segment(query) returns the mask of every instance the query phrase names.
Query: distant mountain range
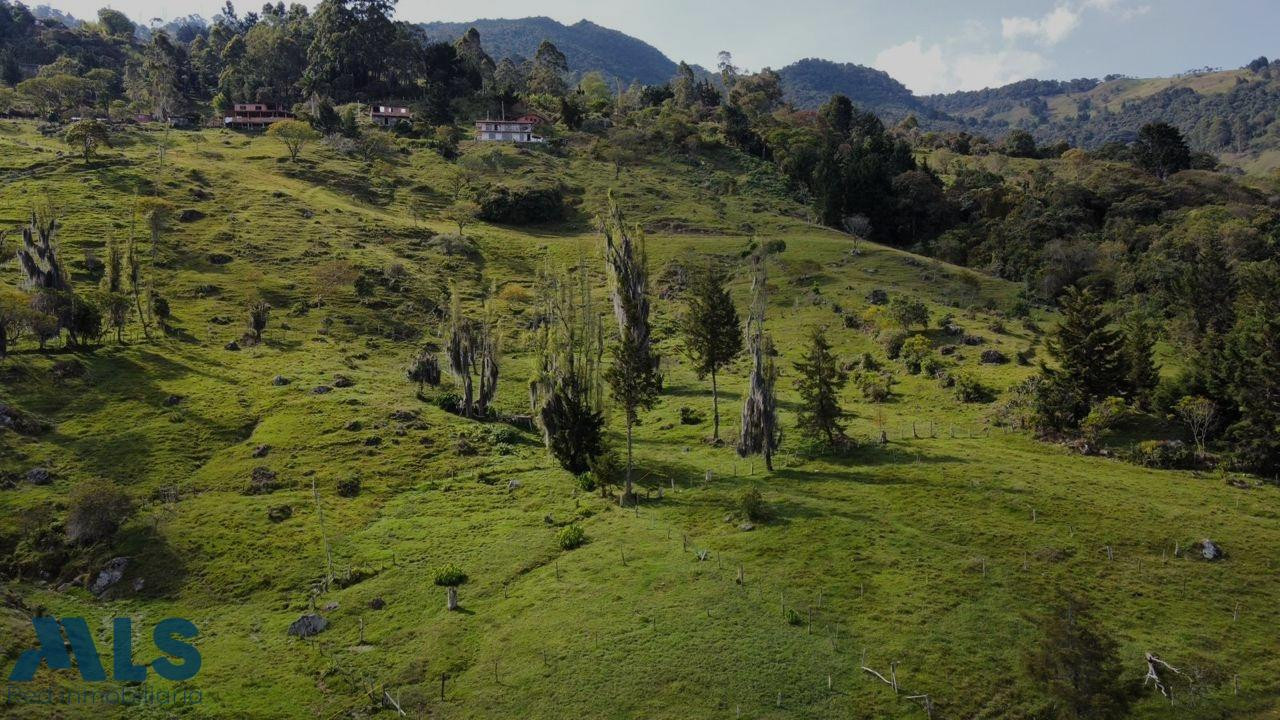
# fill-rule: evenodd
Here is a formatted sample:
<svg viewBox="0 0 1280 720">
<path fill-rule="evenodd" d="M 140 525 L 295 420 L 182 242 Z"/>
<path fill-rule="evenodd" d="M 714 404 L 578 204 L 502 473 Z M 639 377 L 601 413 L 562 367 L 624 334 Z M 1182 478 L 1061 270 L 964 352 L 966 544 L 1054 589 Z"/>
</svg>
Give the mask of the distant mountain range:
<svg viewBox="0 0 1280 720">
<path fill-rule="evenodd" d="M 1140 79 L 1112 76 L 1103 79 L 1027 80 L 996 88 L 919 97 L 885 72 L 861 65 L 807 58 L 778 69 L 788 101 L 801 108 L 816 109 L 834 93 L 845 94 L 858 105 L 892 123 L 913 114 L 925 130 L 963 130 L 998 138 L 1014 129 L 1027 129 L 1041 142 L 1065 140 L 1079 147 L 1093 148 L 1112 141 L 1130 142 L 1143 124 L 1159 119 L 1179 126 L 1195 149 L 1216 153 L 1229 163 L 1261 172 L 1280 167 L 1280 66 L 1261 58 L 1237 70 L 1206 70 L 1165 78 Z M 552 41 L 564 54 L 576 75 L 595 70 L 626 83 L 661 84 L 673 78 L 678 64 L 644 41 L 585 20 L 568 26 L 544 16 L 519 19 L 485 19 L 467 23 L 428 23 L 421 26 L 432 40 L 454 40 L 472 26 L 480 32 L 483 45 L 492 57 L 530 58 L 543 38 Z M 699 75 L 709 74 L 705 69 L 694 66 Z"/>
</svg>

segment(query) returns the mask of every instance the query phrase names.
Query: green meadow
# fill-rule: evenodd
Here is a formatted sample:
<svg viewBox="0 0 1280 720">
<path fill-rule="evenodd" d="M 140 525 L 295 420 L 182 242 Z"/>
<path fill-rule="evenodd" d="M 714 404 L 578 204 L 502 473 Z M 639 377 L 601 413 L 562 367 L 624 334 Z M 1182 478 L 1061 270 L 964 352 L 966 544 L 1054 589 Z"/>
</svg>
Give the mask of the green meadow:
<svg viewBox="0 0 1280 720">
<path fill-rule="evenodd" d="M 135 662 L 156 657 L 149 630 L 160 618 L 187 617 L 199 627 L 200 674 L 177 688 L 201 691 L 199 705 L 95 709 L 4 701 L 4 717 L 396 717 L 461 718 L 1034 718 L 1048 701 L 1022 668 L 1037 639 L 1035 622 L 1067 591 L 1088 600 L 1100 628 L 1117 641 L 1126 673 L 1141 681 L 1151 651 L 1196 678 L 1176 687 L 1173 704 L 1148 688 L 1134 710 L 1138 718 L 1265 718 L 1279 712 L 1280 495 L 1275 486 L 1209 473 L 1148 470 L 1110 457 L 1085 457 L 994 422 L 1001 392 L 1035 372 L 1054 316 L 1036 309 L 1028 322 L 1008 317 L 1018 286 L 819 227 L 767 165 L 724 150 L 696 164 L 656 156 L 618 169 L 572 138 L 563 150 L 464 146 L 454 161 L 407 141 L 391 156 L 365 162 L 313 144 L 293 163 L 275 140 L 220 131 L 121 130 L 91 166 L 29 122 L 0 122 L 0 226 L 16 229 L 36 205 L 57 208 L 59 250 L 77 288 L 96 285 L 89 261 L 111 238 L 146 233 L 132 218 L 139 197 L 162 196 L 177 210 L 155 249 L 151 280 L 173 309 L 169 332 L 146 341 L 137 321 L 90 352 L 40 351 L 29 338 L 0 367 L 0 398 L 52 425 L 43 435 L 0 431 L 0 474 L 48 467 L 54 482 L 0 490 L 0 555 L 28 552 L 24 539 L 63 517 L 69 489 L 88 478 L 106 479 L 128 490 L 138 509 L 111 542 L 77 549 L 57 572 L 4 583 L 0 667 L 6 674 L 33 639 L 31 613 L 86 617 L 109 669 L 111 617 L 133 617 Z M 466 421 L 417 396 L 404 370 L 423 342 L 438 341 L 451 286 L 476 313 L 483 302 L 500 324 L 502 355 L 496 410 L 503 415 L 528 415 L 537 273 L 588 273 L 603 311 L 607 296 L 596 216 L 610 190 L 628 218 L 645 229 L 665 388 L 636 431 L 635 465 L 643 500 L 633 509 L 583 489 L 546 454 L 539 433 L 509 423 Z M 767 327 L 777 342 L 784 441 L 773 472 L 732 450 L 749 362 L 740 357 L 720 377 L 723 447 L 710 443 L 711 385 L 694 374 L 679 345 L 677 267 L 720 257 L 732 270 L 733 297 L 744 316 L 751 283 L 745 253 L 772 240 L 786 245 L 770 256 Z M 871 354 L 898 378 L 891 398 L 873 404 L 851 382 L 841 396 L 857 446 L 840 455 L 821 455 L 795 427 L 794 368 L 812 326 L 825 326 L 843 362 Z M 870 334 L 844 321 L 867 313 L 873 289 L 926 302 L 933 346 L 957 345 L 935 322 L 947 313 L 980 345 L 959 344 L 951 358 L 990 390 L 990 402 L 964 403 L 933 379 L 907 373 Z M 458 228 L 439 216 L 460 177 L 507 184 L 561 182 L 570 201 L 569 218 L 553 226 L 467 225 L 458 247 L 440 240 Z M 227 350 L 244 332 L 249 300 L 260 296 L 273 307 L 262 344 Z M 120 555 L 130 559 L 123 580 L 96 597 L 83 579 Z M 1143 421 L 1120 429 L 1112 443 L 1183 436 L 1179 427 Z M 745 530 L 737 498 L 757 486 L 775 517 Z M 452 613 L 433 572 L 451 562 L 468 574 Z M 71 672 L 42 668 L 29 689 L 87 689 Z M 330 626 L 305 641 L 286 634 L 290 623 L 315 609 Z M 1225 559 L 1206 563 L 1186 550 L 1207 537 L 1225 549 Z M 586 544 L 562 551 L 554 536 L 569 523 L 585 529 Z M 339 260 L 358 270 L 363 282 L 332 283 L 323 270 Z M 246 493 L 257 467 L 275 473 L 275 492 Z M 0 282 L 17 284 L 10 231 Z M 623 412 L 609 409 L 610 438 L 622 444 Z M 84 367 L 79 377 L 53 370 L 73 359 Z M 999 349 L 1011 362 L 983 364 L 987 349 Z M 360 480 L 355 497 L 338 494 L 339 482 Z"/>
</svg>

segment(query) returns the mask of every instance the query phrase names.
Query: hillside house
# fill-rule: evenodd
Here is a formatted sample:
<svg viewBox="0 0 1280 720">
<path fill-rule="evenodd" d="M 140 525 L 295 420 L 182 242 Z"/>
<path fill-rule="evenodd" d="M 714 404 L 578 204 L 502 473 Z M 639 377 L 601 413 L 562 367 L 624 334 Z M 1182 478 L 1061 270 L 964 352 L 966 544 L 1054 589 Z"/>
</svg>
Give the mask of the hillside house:
<svg viewBox="0 0 1280 720">
<path fill-rule="evenodd" d="M 413 115 L 409 108 L 405 107 L 382 105 L 373 105 L 370 109 L 370 119 L 376 125 L 386 128 L 392 128 L 401 121 L 412 122 Z"/>
<path fill-rule="evenodd" d="M 501 141 L 523 143 L 539 143 L 544 142 L 544 138 L 533 133 L 534 127 L 543 119 L 535 115 L 526 115 L 513 120 L 496 120 L 488 119 L 476 121 L 476 140 L 483 142 Z"/>
<path fill-rule="evenodd" d="M 294 114 L 277 105 L 261 103 L 236 103 L 233 107 L 231 114 L 223 118 L 224 127 L 235 129 L 252 130 L 261 130 L 278 121 L 295 118 Z"/>
</svg>

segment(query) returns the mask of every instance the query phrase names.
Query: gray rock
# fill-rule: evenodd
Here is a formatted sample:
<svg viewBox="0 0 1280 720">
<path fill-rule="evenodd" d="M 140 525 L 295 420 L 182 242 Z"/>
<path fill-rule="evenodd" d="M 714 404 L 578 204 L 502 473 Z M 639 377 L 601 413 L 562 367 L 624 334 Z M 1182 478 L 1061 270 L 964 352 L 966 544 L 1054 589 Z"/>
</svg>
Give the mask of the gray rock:
<svg viewBox="0 0 1280 720">
<path fill-rule="evenodd" d="M 358 431 L 362 429 L 363 425 L 359 420 L 352 420 L 347 422 L 343 429 L 349 431 Z"/>
<path fill-rule="evenodd" d="M 291 624 L 288 630 L 288 634 L 302 638 L 310 637 L 318 634 L 326 629 L 328 625 L 328 621 L 318 614 L 308 614 L 302 616 L 297 620 Z"/>
<path fill-rule="evenodd" d="M 254 458 L 261 458 L 267 456 L 271 448 L 269 445 L 264 444 L 256 446 L 251 455 Z"/>
<path fill-rule="evenodd" d="M 745 532 L 749 532 L 755 530 L 755 525 L 750 522 L 745 522 L 739 525 L 739 530 Z"/>
<path fill-rule="evenodd" d="M 166 397 L 163 404 L 167 407 L 172 407 L 182 403 L 183 397 L 179 395 L 174 394 Z"/>
<path fill-rule="evenodd" d="M 109 561 L 98 574 L 91 584 L 89 589 L 95 596 L 99 596 L 122 579 L 129 562 L 128 557 L 118 557 Z"/>
<path fill-rule="evenodd" d="M 985 364 L 1005 364 L 1009 362 L 1008 357 L 1001 351 L 994 349 L 985 349 L 980 356 L 980 361 Z"/>
<path fill-rule="evenodd" d="M 1204 560 L 1213 561 L 1220 560 L 1224 555 L 1221 547 L 1211 540 L 1206 538 L 1199 543 L 1199 550 Z"/>
<path fill-rule="evenodd" d="M 508 492 L 511 492 L 522 487 L 522 483 L 518 480 L 513 479 L 508 481 L 507 488 Z"/>
<path fill-rule="evenodd" d="M 272 384 L 276 386 L 284 386 L 290 384 L 291 381 L 287 378 L 280 375 L 275 375 L 272 380 Z"/>
<path fill-rule="evenodd" d="M 340 375 L 336 375 L 332 386 L 339 388 L 344 388 L 354 386 L 354 381 L 347 376 L 339 374 Z"/>
<path fill-rule="evenodd" d="M 331 393 L 333 388 L 329 386 L 321 385 L 313 388 L 312 393 L 317 395 Z"/>
<path fill-rule="evenodd" d="M 233 340 L 224 345 L 224 349 L 230 351 L 239 351 L 240 347 L 239 343 Z"/>
<path fill-rule="evenodd" d="M 26 472 L 25 477 L 26 481 L 33 485 L 47 485 L 51 483 L 53 479 L 52 473 L 46 468 L 41 467 L 32 468 Z"/>
</svg>

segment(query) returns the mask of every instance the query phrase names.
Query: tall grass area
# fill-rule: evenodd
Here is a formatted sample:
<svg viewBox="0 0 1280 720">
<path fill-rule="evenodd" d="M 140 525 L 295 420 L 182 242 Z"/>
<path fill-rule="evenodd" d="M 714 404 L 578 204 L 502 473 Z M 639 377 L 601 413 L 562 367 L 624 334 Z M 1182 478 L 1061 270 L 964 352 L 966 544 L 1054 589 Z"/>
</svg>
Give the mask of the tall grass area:
<svg viewBox="0 0 1280 720">
<path fill-rule="evenodd" d="M 78 288 L 94 284 L 83 257 L 129 232 L 136 197 L 158 194 L 188 214 L 163 233 L 152 277 L 174 312 L 169 334 L 145 343 L 135 323 L 122 346 L 109 339 L 92 352 L 39 351 L 28 341 L 0 366 L 0 397 L 54 425 L 37 437 L 0 431 L 0 473 L 49 467 L 55 482 L 0 491 L 0 548 L 9 553 L 30 525 L 62 517 L 70 488 L 91 477 L 124 486 L 140 505 L 111 545 L 78 551 L 93 568 L 115 555 L 131 558 L 124 578 L 104 597 L 31 577 L 6 581 L 0 619 L 0 671 L 35 643 L 28 612 L 87 617 L 109 669 L 110 617 L 133 617 L 135 662 L 155 657 L 149 627 L 163 617 L 187 617 L 199 627 L 201 704 L 187 709 L 105 709 L 107 717 L 364 717 L 387 712 L 388 696 L 414 718 L 735 718 L 926 717 L 914 695 L 929 695 L 935 718 L 1037 718 L 1048 701 L 1021 668 L 1038 639 L 1034 624 L 1066 590 L 1086 598 L 1134 679 L 1146 673 L 1145 651 L 1203 675 L 1194 687 L 1178 686 L 1173 705 L 1149 689 L 1134 710 L 1138 718 L 1272 717 L 1280 708 L 1276 646 L 1280 496 L 1274 486 L 1232 487 L 1215 475 L 1143 469 L 1114 459 L 1080 456 L 993 424 L 993 403 L 965 403 L 933 379 L 907 373 L 870 335 L 843 322 L 868 310 L 872 290 L 924 300 L 934 320 L 924 334 L 996 394 L 1034 373 L 1053 316 L 1036 309 L 1028 322 L 1006 318 L 1018 287 L 808 224 L 804 206 L 776 192 L 756 162 L 726 153 L 696 163 L 656 157 L 618 171 L 577 143 L 563 152 L 467 146 L 457 162 L 416 147 L 369 163 L 313 145 L 293 164 L 271 139 L 216 131 L 176 134 L 161 166 L 152 129 L 125 131 L 91 168 L 29 123 L 0 122 L 0 226 L 16 227 L 42 198 L 61 210 L 60 249 Z M 675 335 L 679 300 L 656 299 L 654 324 L 666 382 L 660 402 L 635 430 L 641 504 L 622 509 L 557 468 L 535 433 L 502 423 L 465 421 L 418 397 L 404 370 L 423 341 L 440 340 L 440 307 L 454 283 L 473 309 L 483 296 L 499 322 L 503 356 L 496 408 L 504 415 L 527 414 L 537 272 L 589 272 L 605 298 L 600 243 L 592 218 L 610 187 L 630 219 L 644 226 L 656 290 L 675 286 L 671 264 L 719 256 L 731 263 L 733 296 L 744 312 L 751 280 L 742 254 L 755 244 L 786 243 L 770 260 L 769 329 L 777 342 L 784 441 L 775 472 L 710 443 L 710 385 L 693 374 Z M 870 353 L 899 379 L 890 400 L 872 404 L 851 383 L 841 396 L 860 446 L 843 456 L 821 456 L 795 429 L 794 361 L 811 326 L 824 325 L 844 362 Z M 458 229 L 438 216 L 462 172 L 478 181 L 563 183 L 571 206 L 567 221 L 549 227 L 466 226 L 475 251 L 446 248 L 439 238 Z M 719 376 L 725 438 L 734 437 L 748 364 L 742 357 Z M 263 344 L 232 351 L 256 295 L 273 306 Z M 363 271 L 371 290 L 327 285 L 315 269 L 340 259 Z M 466 572 L 458 612 L 449 612 L 433 573 L 450 562 Z M 745 530 L 737 499 L 757 486 L 774 517 Z M 288 624 L 314 608 L 331 626 L 306 641 L 287 635 Z M 35 687 L 86 688 L 71 671 L 40 670 Z M 1206 537 L 1225 548 L 1225 560 L 1204 563 L 1184 551 Z M 982 364 L 980 352 L 996 348 L 1009 358 L 1034 347 L 1030 363 Z M 277 473 L 274 493 L 246 494 L 257 467 Z M 964 345 L 935 327 L 946 313 L 981 345 Z M 569 523 L 584 528 L 587 543 L 565 551 L 555 537 Z M 900 694 L 861 669 L 894 665 Z M 5 717 L 50 717 L 47 706 L 4 706 Z M 85 365 L 82 378 L 57 378 L 51 366 L 73 359 Z M 609 408 L 610 438 L 621 444 L 624 413 Z M 1133 437 L 1176 436 L 1164 426 L 1128 428 Z M 326 539 L 338 583 L 316 593 L 328 571 Z M 339 495 L 338 483 L 358 478 L 359 494 Z M 4 262 L 0 282 L 17 283 L 17 267 Z M 682 407 L 708 417 L 683 425 Z M 58 717 L 105 713 L 67 707 Z"/>
</svg>

